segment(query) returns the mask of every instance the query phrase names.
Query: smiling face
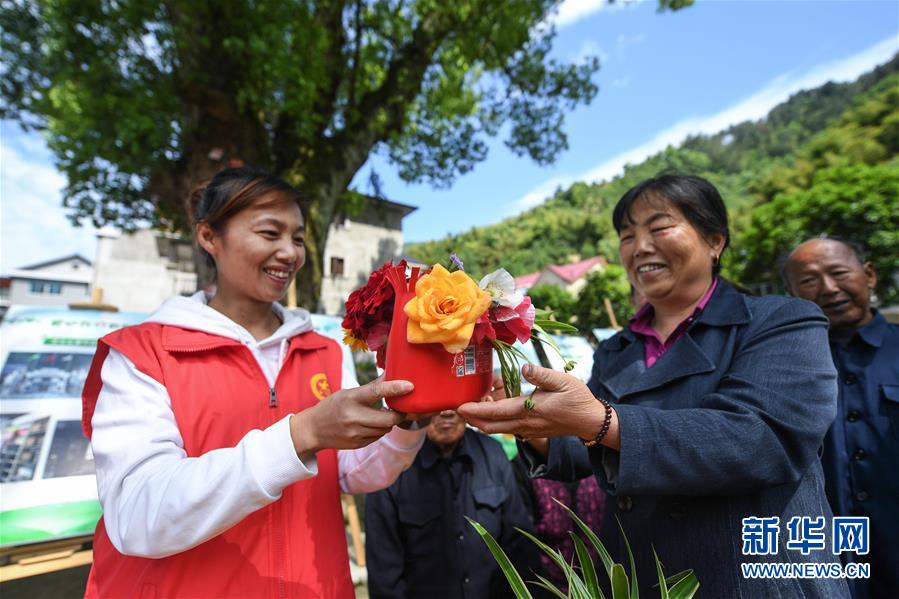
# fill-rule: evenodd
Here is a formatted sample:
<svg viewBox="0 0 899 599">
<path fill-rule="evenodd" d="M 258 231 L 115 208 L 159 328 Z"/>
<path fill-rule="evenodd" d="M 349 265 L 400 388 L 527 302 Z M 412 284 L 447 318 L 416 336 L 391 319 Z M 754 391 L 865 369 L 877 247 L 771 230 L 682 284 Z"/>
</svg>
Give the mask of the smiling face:
<svg viewBox="0 0 899 599">
<path fill-rule="evenodd" d="M 870 294 L 876 283 L 876 274 L 870 262 L 862 264 L 850 247 L 839 241 L 828 239 L 817 239 L 803 243 L 792 252 L 785 266 L 785 271 L 791 292 L 798 297 L 812 301 L 821 307 L 830 322 L 832 332 L 847 333 L 868 323 L 873 317 L 870 307 Z"/>
<path fill-rule="evenodd" d="M 305 261 L 304 224 L 299 206 L 293 201 L 281 201 L 277 195 L 269 194 L 260 197 L 251 205 L 228 219 L 219 234 L 206 224 L 197 225 L 198 242 L 214 259 L 217 272 L 218 295 L 237 300 L 247 300 L 269 304 L 283 298 L 293 277 Z"/>
<path fill-rule="evenodd" d="M 717 234 L 706 240 L 678 208 L 662 197 L 656 195 L 639 199 L 632 205 L 619 234 L 621 260 L 636 291 L 655 307 L 663 306 L 676 310 L 685 309 L 699 300 L 711 284 L 714 259 L 719 256 L 724 246 L 724 235 Z"/>
</svg>

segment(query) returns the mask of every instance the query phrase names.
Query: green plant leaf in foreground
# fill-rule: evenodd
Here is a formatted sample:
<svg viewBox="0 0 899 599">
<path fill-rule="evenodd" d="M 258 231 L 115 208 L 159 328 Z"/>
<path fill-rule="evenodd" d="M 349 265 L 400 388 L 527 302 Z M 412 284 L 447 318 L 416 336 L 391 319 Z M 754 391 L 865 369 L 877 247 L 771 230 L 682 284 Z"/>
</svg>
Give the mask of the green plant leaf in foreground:
<svg viewBox="0 0 899 599">
<path fill-rule="evenodd" d="M 605 599 L 599 585 L 595 567 L 585 544 L 575 532 L 571 531 L 569 533 L 573 540 L 578 558 L 584 577 L 585 584 L 592 597 L 600 599 Z"/>
<path fill-rule="evenodd" d="M 560 552 L 526 531 L 516 528 L 518 532 L 526 537 L 546 553 L 561 570 L 568 584 L 567 596 L 547 579 L 535 573 L 539 581 L 530 582 L 562 599 L 605 599 L 598 580 L 595 566 L 588 552 L 586 543 L 574 532 L 570 531 L 574 544 L 580 568 L 568 563 Z M 568 514 L 596 549 L 606 569 L 611 585 L 613 599 L 639 599 L 635 563 L 631 548 L 620 521 L 618 525 L 625 543 L 631 573 L 629 577 L 623 565 L 615 563 L 595 533 L 567 506 L 553 498 Z M 692 599 L 699 587 L 699 582 L 693 570 L 686 570 L 665 579 L 660 560 L 653 549 L 660 590 L 660 599 Z M 520 575 L 496 541 L 480 524 L 466 517 L 485 542 L 505 575 L 517 598 L 529 599 L 531 595 Z"/>
<path fill-rule="evenodd" d="M 639 592 L 635 562 L 632 550 L 624 530 L 619 519 L 616 517 L 616 521 L 623 539 L 628 557 L 630 570 L 630 574 L 631 592 L 630 599 L 639 599 Z"/>
<path fill-rule="evenodd" d="M 700 584 L 693 570 L 688 570 L 679 574 L 684 575 L 677 583 L 669 587 L 669 599 L 692 599 L 699 588 Z"/>
<path fill-rule="evenodd" d="M 539 580 L 539 582 L 535 581 L 530 581 L 535 585 L 548 591 L 555 596 L 561 599 L 568 599 L 567 595 L 553 585 L 551 581 L 544 577 L 538 574 L 535 574 Z"/>
<path fill-rule="evenodd" d="M 525 536 L 534 543 L 551 558 L 556 565 L 566 574 L 566 578 L 569 578 L 568 574 L 573 571 L 572 567 L 566 562 L 560 551 L 553 549 L 530 533 L 519 528 L 515 528 L 519 533 Z"/>
<path fill-rule="evenodd" d="M 466 516 L 466 520 L 472 525 L 487 545 L 491 553 L 501 568 L 509 583 L 513 591 L 518 599 L 533 599 L 523 580 L 503 550 L 489 532 L 477 522 Z"/>
<path fill-rule="evenodd" d="M 693 570 L 689 569 L 665 578 L 669 599 L 691 599 L 695 594 L 699 587 L 699 582 Z"/>
<path fill-rule="evenodd" d="M 669 599 L 669 596 L 667 586 L 663 572 L 662 567 L 657 554 L 653 547 L 653 554 L 658 577 L 659 581 L 660 593 L 660 599 Z"/>
<path fill-rule="evenodd" d="M 555 498 L 552 499 L 565 510 L 595 548 L 605 568 L 608 577 L 611 579 L 613 561 L 610 555 L 596 534 L 575 514 L 573 510 Z"/>
<path fill-rule="evenodd" d="M 612 593 L 613 599 L 631 599 L 628 581 L 628 578 L 622 565 L 617 563 L 612 566 L 611 584 L 612 582 Z"/>
</svg>

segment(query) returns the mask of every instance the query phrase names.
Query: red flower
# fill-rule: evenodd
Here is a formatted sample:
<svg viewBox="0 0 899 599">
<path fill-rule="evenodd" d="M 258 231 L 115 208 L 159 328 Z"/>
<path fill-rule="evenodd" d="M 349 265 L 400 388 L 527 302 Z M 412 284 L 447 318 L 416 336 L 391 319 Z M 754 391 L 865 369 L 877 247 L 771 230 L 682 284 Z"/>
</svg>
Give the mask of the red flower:
<svg viewBox="0 0 899 599">
<path fill-rule="evenodd" d="M 502 306 L 498 306 L 489 310 L 491 322 L 497 339 L 510 344 L 514 343 L 516 339 L 524 344 L 530 337 L 535 317 L 535 310 L 530 297 L 525 296 L 523 301 L 514 309 Z"/>
<path fill-rule="evenodd" d="M 342 327 L 352 332 L 354 336 L 365 341 L 371 350 L 376 351 L 386 343 L 386 337 L 393 310 L 394 289 L 385 275 L 386 270 L 393 267 L 393 263 L 386 263 L 372 273 L 364 286 L 352 292 L 345 304 L 346 314 L 342 322 Z M 403 259 L 398 265 L 405 267 L 407 263 Z"/>
<path fill-rule="evenodd" d="M 492 308 L 485 311 L 476 322 L 472 337 L 472 343 L 476 345 L 481 343 L 485 338 L 493 340 L 497 339 L 497 335 L 490 321 L 490 315 Z"/>
</svg>

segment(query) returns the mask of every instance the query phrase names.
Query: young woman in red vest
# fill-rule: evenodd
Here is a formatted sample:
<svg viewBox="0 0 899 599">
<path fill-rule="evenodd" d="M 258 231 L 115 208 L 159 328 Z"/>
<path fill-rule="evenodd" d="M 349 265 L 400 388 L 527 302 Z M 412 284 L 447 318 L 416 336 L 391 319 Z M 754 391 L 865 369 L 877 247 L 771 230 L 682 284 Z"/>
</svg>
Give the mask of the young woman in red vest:
<svg viewBox="0 0 899 599">
<path fill-rule="evenodd" d="M 409 392 L 412 383 L 378 381 L 360 388 L 337 343 L 314 332 L 308 311 L 287 311 L 278 304 L 304 260 L 304 223 L 297 192 L 283 180 L 252 168 L 226 169 L 190 198 L 198 243 L 217 274 L 215 296 L 170 297 L 145 323 L 120 330 L 101 338 L 84 392 L 83 428 L 91 440 L 104 515 L 97 528 L 87 596 L 141 599 L 184 597 L 353 597 L 339 492 L 368 492 L 387 487 L 411 464 L 423 440 L 423 431 L 398 428 L 403 415 L 370 407 L 377 399 Z"/>
</svg>

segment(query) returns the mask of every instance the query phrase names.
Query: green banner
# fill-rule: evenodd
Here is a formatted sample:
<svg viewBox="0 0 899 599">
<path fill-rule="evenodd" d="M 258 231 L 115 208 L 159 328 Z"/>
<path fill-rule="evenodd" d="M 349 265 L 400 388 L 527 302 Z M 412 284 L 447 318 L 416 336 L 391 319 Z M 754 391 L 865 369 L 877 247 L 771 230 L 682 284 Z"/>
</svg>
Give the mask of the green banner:
<svg viewBox="0 0 899 599">
<path fill-rule="evenodd" d="M 5 511 L 0 512 L 0 546 L 15 545 L 68 537 L 92 534 L 101 515 L 101 506 L 97 500 L 89 500 L 70 503 L 53 504 Z"/>
</svg>

